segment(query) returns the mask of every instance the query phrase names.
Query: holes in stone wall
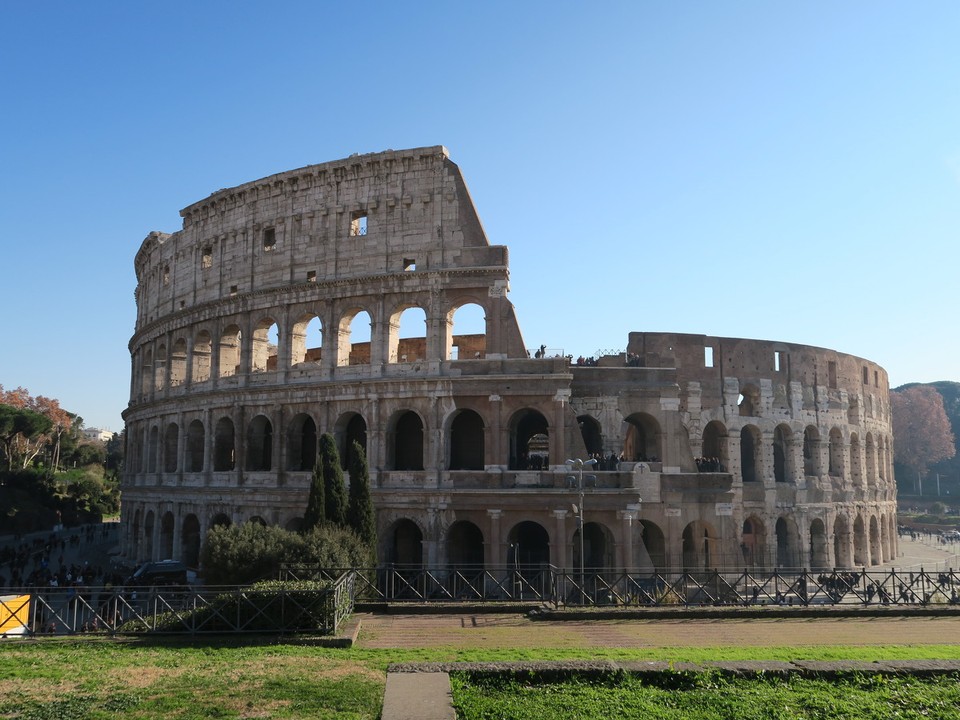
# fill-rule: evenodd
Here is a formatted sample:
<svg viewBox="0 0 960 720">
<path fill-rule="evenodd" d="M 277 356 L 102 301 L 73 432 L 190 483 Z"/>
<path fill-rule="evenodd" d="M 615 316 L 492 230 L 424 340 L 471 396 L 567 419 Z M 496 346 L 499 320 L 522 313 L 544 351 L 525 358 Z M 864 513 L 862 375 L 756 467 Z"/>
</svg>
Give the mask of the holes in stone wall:
<svg viewBox="0 0 960 720">
<path fill-rule="evenodd" d="M 265 228 L 262 235 L 263 249 L 266 253 L 274 250 L 276 246 L 276 235 L 275 228 L 269 227 L 271 228 Z"/>
<path fill-rule="evenodd" d="M 211 268 L 213 263 L 213 250 L 211 246 L 207 246 L 202 249 L 201 260 L 201 269 L 206 270 Z"/>
<path fill-rule="evenodd" d="M 368 224 L 368 217 L 366 212 L 362 211 L 351 213 L 350 233 L 348 234 L 352 237 L 357 236 L 363 236 L 367 234 Z"/>
</svg>

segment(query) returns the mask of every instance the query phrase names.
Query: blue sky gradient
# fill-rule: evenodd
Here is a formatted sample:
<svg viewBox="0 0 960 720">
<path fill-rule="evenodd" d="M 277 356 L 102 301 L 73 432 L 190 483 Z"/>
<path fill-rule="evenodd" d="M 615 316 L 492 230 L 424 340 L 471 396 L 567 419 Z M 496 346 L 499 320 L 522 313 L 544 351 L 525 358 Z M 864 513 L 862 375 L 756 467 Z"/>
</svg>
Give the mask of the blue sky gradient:
<svg viewBox="0 0 960 720">
<path fill-rule="evenodd" d="M 10 3 L 0 4 L 0 227 L 3 237 L 0 385 L 57 398 L 89 426 L 120 430 L 129 392 L 129 339 L 134 329 L 134 255 L 148 232 L 180 229 L 179 210 L 217 190 L 286 170 L 361 153 L 443 144 L 463 171 L 491 242 L 510 246 L 512 293 L 525 341 L 578 355 L 625 347 L 628 331 L 672 331 L 810 343 L 869 358 L 887 368 L 892 384 L 960 379 L 956 324 L 960 171 L 960 4 L 953 2 L 744 2 L 734 2 L 320 3 L 316 2 Z"/>
</svg>

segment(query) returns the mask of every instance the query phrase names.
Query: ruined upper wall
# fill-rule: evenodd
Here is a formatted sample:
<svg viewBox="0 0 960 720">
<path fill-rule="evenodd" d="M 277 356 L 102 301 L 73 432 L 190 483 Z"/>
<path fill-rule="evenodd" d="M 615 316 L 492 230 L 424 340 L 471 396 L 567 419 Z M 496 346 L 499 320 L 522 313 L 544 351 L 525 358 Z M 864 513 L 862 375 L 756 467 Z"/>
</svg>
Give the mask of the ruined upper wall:
<svg viewBox="0 0 960 720">
<path fill-rule="evenodd" d="M 138 325 L 187 307 L 245 293 L 307 282 L 323 283 L 383 274 L 474 268 L 497 268 L 504 277 L 508 263 L 506 247 L 489 245 L 459 168 L 449 160 L 445 147 L 431 147 L 362 155 L 285 172 L 218 192 L 182 210 L 183 229 L 172 234 L 151 232 L 136 255 Z"/>
</svg>

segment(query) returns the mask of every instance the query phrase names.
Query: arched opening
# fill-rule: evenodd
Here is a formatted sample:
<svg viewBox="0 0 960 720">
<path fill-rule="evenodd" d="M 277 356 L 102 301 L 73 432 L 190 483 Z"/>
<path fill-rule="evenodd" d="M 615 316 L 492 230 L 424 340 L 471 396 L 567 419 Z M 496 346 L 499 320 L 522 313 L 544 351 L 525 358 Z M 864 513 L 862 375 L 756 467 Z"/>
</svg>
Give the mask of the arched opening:
<svg viewBox="0 0 960 720">
<path fill-rule="evenodd" d="M 804 465 L 804 473 L 808 476 L 819 476 L 821 473 L 820 460 L 820 437 L 819 432 L 815 426 L 806 426 L 804 433 L 803 451 Z"/>
<path fill-rule="evenodd" d="M 200 331 L 194 341 L 191 358 L 192 383 L 198 383 L 208 381 L 211 375 L 212 342 L 210 334 L 206 331 Z"/>
<path fill-rule="evenodd" d="M 266 521 L 261 515 L 255 515 L 250 517 L 247 521 L 249 523 L 258 525 L 262 527 L 267 527 L 268 523 Z"/>
<path fill-rule="evenodd" d="M 421 566 L 423 561 L 422 549 L 423 537 L 421 530 L 412 520 L 402 519 L 395 524 L 389 536 L 392 543 L 388 551 L 387 556 L 394 565 L 408 568 Z"/>
<path fill-rule="evenodd" d="M 854 565 L 858 567 L 865 567 L 869 565 L 868 550 L 868 545 L 865 526 L 862 516 L 858 515 L 854 521 L 853 535 L 854 547 L 853 551 L 854 553 Z"/>
<path fill-rule="evenodd" d="M 143 558 L 149 560 L 153 560 L 155 518 L 153 510 L 147 512 L 144 524 L 144 544 L 143 542 L 144 553 Z"/>
<path fill-rule="evenodd" d="M 727 429 L 720 421 L 712 421 L 704 427 L 701 446 L 701 456 L 707 463 L 709 467 L 717 469 L 711 471 L 725 472 L 729 463 L 727 447 Z"/>
<path fill-rule="evenodd" d="M 650 520 L 640 520 L 640 545 L 637 563 L 639 569 L 654 573 L 665 573 L 667 568 L 667 561 L 665 536 L 661 528 Z"/>
<path fill-rule="evenodd" d="M 214 442 L 214 471 L 232 471 L 235 467 L 235 434 L 233 421 L 226 417 L 221 417 L 216 424 Z"/>
<path fill-rule="evenodd" d="M 510 425 L 510 450 L 509 469 L 514 470 L 521 470 L 532 469 L 536 466 L 542 468 L 544 461 L 549 465 L 549 451 L 544 455 L 543 441 L 545 437 L 549 447 L 549 427 L 546 419 L 540 412 L 530 409 L 523 409 L 513 415 Z M 536 436 L 541 436 L 531 445 L 531 441 Z"/>
<path fill-rule="evenodd" d="M 531 521 L 523 521 L 512 528 L 508 536 L 508 565 L 511 569 L 524 570 L 539 570 L 541 566 L 550 564 L 550 553 L 549 536 L 546 530 L 538 523 Z"/>
<path fill-rule="evenodd" d="M 294 324 L 291 334 L 291 361 L 293 365 L 312 363 L 320 363 L 322 356 L 323 339 L 322 324 L 319 317 L 311 314 L 302 315 Z"/>
<path fill-rule="evenodd" d="M 137 509 L 134 514 L 131 532 L 132 550 L 132 556 L 134 560 L 139 561 L 141 557 L 139 553 L 141 545 L 141 510 Z"/>
<path fill-rule="evenodd" d="M 336 423 L 334 431 L 343 470 L 349 470 L 353 462 L 353 442 L 358 443 L 366 455 L 367 449 L 367 426 L 363 417 L 356 413 L 349 413 L 342 416 Z"/>
<path fill-rule="evenodd" d="M 756 482 L 760 480 L 758 470 L 759 464 L 760 442 L 760 436 L 759 431 L 756 427 L 749 425 L 741 428 L 740 435 L 741 477 L 743 482 Z"/>
<path fill-rule="evenodd" d="M 793 480 L 793 467 L 792 456 L 789 451 L 789 445 L 792 432 L 788 426 L 782 424 L 777 426 L 774 431 L 773 447 L 774 469 L 775 481 L 779 483 L 789 482 Z"/>
<path fill-rule="evenodd" d="M 298 533 L 302 532 L 304 524 L 304 517 L 293 517 L 288 520 L 284 525 L 284 529 L 290 532 L 294 532 Z"/>
<path fill-rule="evenodd" d="M 191 473 L 202 472 L 204 468 L 205 438 L 205 429 L 203 423 L 199 420 L 192 420 L 188 427 L 187 445 L 186 471 Z"/>
<path fill-rule="evenodd" d="M 448 565 L 459 569 L 470 570 L 478 570 L 483 568 L 485 562 L 483 538 L 482 530 L 473 523 L 466 521 L 458 521 L 453 524 L 448 531 L 446 548 Z"/>
<path fill-rule="evenodd" d="M 159 429 L 155 426 L 150 428 L 149 435 L 147 459 L 147 472 L 152 473 L 157 472 L 157 464 L 159 452 Z"/>
<path fill-rule="evenodd" d="M 484 442 L 484 424 L 480 415 L 473 410 L 465 409 L 458 412 L 451 423 L 450 436 L 450 453 L 449 470 L 483 470 L 485 457 Z"/>
<path fill-rule="evenodd" d="M 312 470 L 316 463 L 317 453 L 317 431 L 315 421 L 308 415 L 300 413 L 291 420 L 287 438 L 287 470 L 294 471 L 305 471 Z"/>
<path fill-rule="evenodd" d="M 236 325 L 229 325 L 222 333 L 219 343 L 219 360 L 218 377 L 223 378 L 230 377 L 238 374 L 240 370 L 240 355 L 242 338 L 240 328 Z"/>
<path fill-rule="evenodd" d="M 371 332 L 372 322 L 369 312 L 362 310 L 354 310 L 344 315 L 340 320 L 338 333 L 339 337 L 337 356 L 337 365 L 340 366 L 369 364 L 371 360 Z"/>
<path fill-rule="evenodd" d="M 246 442 L 246 462 L 245 469 L 251 471 L 269 471 L 272 467 L 272 424 L 264 415 L 258 415 L 252 419 L 248 427 Z"/>
<path fill-rule="evenodd" d="M 589 415 L 579 415 L 577 420 L 586 451 L 588 456 L 602 456 L 603 452 L 603 443 L 600 423 L 596 419 Z"/>
<path fill-rule="evenodd" d="M 188 514 L 184 519 L 181 534 L 181 548 L 182 560 L 188 567 L 195 568 L 199 567 L 200 546 L 201 548 L 200 524 L 198 518 L 193 514 Z"/>
<path fill-rule="evenodd" d="M 828 457 L 828 474 L 833 477 L 842 477 L 843 463 L 843 445 L 842 432 L 835 427 L 830 430 L 829 436 Z"/>
<path fill-rule="evenodd" d="M 174 524 L 173 513 L 168 510 L 160 518 L 160 560 L 173 560 L 173 532 Z"/>
<path fill-rule="evenodd" d="M 583 556 L 584 560 L 582 566 L 586 572 L 600 573 L 615 565 L 613 536 L 607 528 L 601 524 L 593 522 L 587 522 L 584 527 L 583 546 Z M 573 536 L 573 559 L 574 567 L 578 569 L 581 567 L 580 549 L 580 531 L 578 527 Z"/>
<path fill-rule="evenodd" d="M 186 380 L 186 367 L 187 353 L 186 340 L 182 338 L 178 338 L 173 344 L 170 360 L 170 371 L 169 378 L 171 387 L 176 387 L 182 385 Z"/>
<path fill-rule="evenodd" d="M 847 520 L 844 516 L 838 516 L 834 523 L 834 550 L 835 566 L 839 568 L 849 568 L 852 566 L 850 534 L 850 529 Z"/>
<path fill-rule="evenodd" d="M 455 309 L 448 320 L 452 325 L 452 338 L 450 350 L 447 354 L 447 359 L 456 360 L 483 359 L 486 354 L 486 313 L 482 306 L 472 303 L 468 303 Z"/>
<path fill-rule="evenodd" d="M 151 392 L 153 385 L 153 373 L 154 369 L 153 360 L 153 351 L 148 348 L 142 351 L 141 372 L 141 391 L 143 395 L 147 395 Z"/>
<path fill-rule="evenodd" d="M 634 413 L 625 419 L 626 426 L 624 434 L 624 441 L 623 456 L 626 461 L 641 462 L 659 462 L 662 456 L 660 449 L 660 430 L 658 422 L 651 415 L 644 413 Z"/>
<path fill-rule="evenodd" d="M 263 318 L 257 325 L 253 332 L 251 368 L 253 372 L 262 372 L 277 370 L 279 340 L 279 328 L 276 322 L 271 318 Z"/>
<path fill-rule="evenodd" d="M 871 516 L 869 523 L 869 532 L 870 554 L 871 565 L 879 565 L 883 560 L 883 555 L 880 531 L 876 517 Z"/>
<path fill-rule="evenodd" d="M 160 344 L 157 349 L 155 361 L 154 376 L 154 388 L 158 391 L 162 390 L 166 387 L 167 375 L 167 350 L 165 344 Z"/>
<path fill-rule="evenodd" d="M 390 334 L 389 363 L 405 363 L 426 360 L 426 315 L 423 309 L 418 307 L 408 307 L 394 315 L 391 319 Z"/>
<path fill-rule="evenodd" d="M 229 517 L 224 513 L 217 513 L 212 519 L 210 525 L 212 527 L 230 527 L 232 523 Z"/>
<path fill-rule="evenodd" d="M 744 520 L 742 529 L 741 550 L 743 557 L 744 566 L 748 568 L 761 568 L 766 566 L 766 530 L 762 521 L 753 515 Z"/>
<path fill-rule="evenodd" d="M 178 457 L 179 427 L 174 422 L 167 425 L 164 436 L 163 471 L 166 473 L 176 473 L 178 466 Z"/>
<path fill-rule="evenodd" d="M 818 570 L 827 569 L 829 566 L 828 546 L 825 526 L 822 520 L 816 519 L 810 523 L 810 566 L 812 570 Z"/>
<path fill-rule="evenodd" d="M 777 567 L 795 569 L 801 566 L 799 534 L 795 521 L 791 518 L 779 517 L 775 526 L 777 542 Z"/>
<path fill-rule="evenodd" d="M 759 417 L 760 395 L 759 389 L 754 385 L 748 384 L 742 388 L 738 397 L 738 408 L 739 416 L 744 417 Z"/>
<path fill-rule="evenodd" d="M 719 567 L 719 550 L 717 538 L 711 527 L 701 521 L 697 520 L 690 523 L 684 528 L 682 535 L 682 553 L 683 571 L 688 572 L 694 572 L 707 571 Z"/>
<path fill-rule="evenodd" d="M 424 469 L 423 462 L 424 455 L 423 450 L 424 430 L 422 421 L 417 413 L 410 411 L 405 411 L 395 421 L 392 434 L 393 436 L 391 445 L 393 460 L 392 469 L 400 471 L 420 471 Z"/>
</svg>

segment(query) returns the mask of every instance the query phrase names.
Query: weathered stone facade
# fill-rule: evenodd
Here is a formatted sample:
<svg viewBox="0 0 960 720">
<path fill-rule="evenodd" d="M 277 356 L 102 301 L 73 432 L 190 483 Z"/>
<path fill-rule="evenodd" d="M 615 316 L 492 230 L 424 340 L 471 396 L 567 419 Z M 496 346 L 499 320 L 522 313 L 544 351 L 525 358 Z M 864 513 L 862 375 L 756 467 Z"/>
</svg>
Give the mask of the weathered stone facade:
<svg viewBox="0 0 960 720">
<path fill-rule="evenodd" d="M 461 564 L 580 566 L 577 508 L 585 513 L 584 562 L 587 567 L 675 571 L 679 569 L 870 566 L 894 558 L 897 549 L 890 412 L 886 372 L 874 363 L 830 350 L 777 342 L 657 333 L 630 333 L 626 351 L 585 367 L 563 357 L 530 357 L 509 299 L 508 249 L 489 245 L 459 170 L 442 146 L 366 155 L 294 170 L 216 193 L 182 211 L 182 231 L 149 234 L 136 256 L 138 322 L 131 342 L 132 372 L 122 510 L 125 554 L 132 559 L 180 558 L 195 565 L 201 540 L 212 524 L 256 521 L 296 528 L 302 519 L 318 435 L 330 431 L 344 454 L 354 438 L 366 447 L 378 519 L 381 561 L 438 567 Z M 583 505 L 566 459 L 623 456 L 587 469 Z M 483 313 L 486 333 L 457 333 L 458 311 L 469 305 Z M 400 318 L 407 311 L 424 318 L 422 337 L 400 338 Z M 368 320 L 370 337 L 356 337 Z"/>
</svg>

